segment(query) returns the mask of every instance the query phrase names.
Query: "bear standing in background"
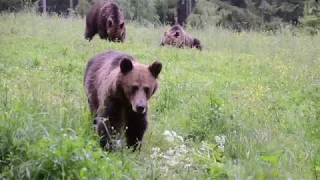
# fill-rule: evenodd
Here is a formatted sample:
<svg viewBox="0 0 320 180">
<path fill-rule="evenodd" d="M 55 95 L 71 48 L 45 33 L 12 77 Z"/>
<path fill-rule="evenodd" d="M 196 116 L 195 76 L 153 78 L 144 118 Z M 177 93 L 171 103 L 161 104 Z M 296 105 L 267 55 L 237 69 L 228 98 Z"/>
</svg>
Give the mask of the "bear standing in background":
<svg viewBox="0 0 320 180">
<path fill-rule="evenodd" d="M 170 45 L 174 47 L 181 48 L 182 48 L 185 46 L 187 46 L 191 48 L 196 48 L 200 50 L 200 51 L 202 50 L 202 46 L 200 40 L 196 38 L 191 37 L 190 35 L 185 32 L 183 28 L 179 25 L 173 25 L 168 31 L 164 32 L 164 35 L 162 39 L 161 44 L 162 46 L 166 45 Z"/>
<path fill-rule="evenodd" d="M 101 147 L 107 150 L 114 150 L 110 137 L 125 130 L 125 134 L 128 147 L 133 147 L 134 152 L 142 139 L 147 128 L 148 122 L 147 123 L 148 101 L 156 91 L 158 86 L 157 78 L 162 68 L 162 64 L 157 61 L 154 62 L 149 66 L 138 63 L 134 57 L 114 50 L 110 50 L 98 54 L 89 60 L 85 71 L 84 80 L 84 86 L 88 101 L 91 113 L 96 115 L 96 120 L 94 121 L 96 128 L 96 130 L 101 138 L 100 143 Z M 100 120 L 97 118 L 106 118 L 106 121 Z"/>
<path fill-rule="evenodd" d="M 100 37 L 100 39 L 104 39 L 115 42 L 124 42 L 125 40 L 126 33 L 124 16 L 123 13 L 117 4 L 106 1 L 99 1 L 93 5 L 89 11 L 86 16 L 86 22 L 85 39 L 89 40 L 89 43 L 92 39 L 94 35 L 98 33 Z"/>
</svg>

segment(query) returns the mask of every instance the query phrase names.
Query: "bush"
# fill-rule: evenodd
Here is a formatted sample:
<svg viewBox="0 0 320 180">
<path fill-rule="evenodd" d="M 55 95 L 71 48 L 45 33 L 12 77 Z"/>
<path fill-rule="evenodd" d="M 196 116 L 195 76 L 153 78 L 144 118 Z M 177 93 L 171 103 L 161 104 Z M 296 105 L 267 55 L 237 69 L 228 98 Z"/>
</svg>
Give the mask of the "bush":
<svg viewBox="0 0 320 180">
<path fill-rule="evenodd" d="M 3 171 L 4 178 L 15 179 L 43 179 L 49 177 L 55 179 L 65 178 L 78 179 L 98 178 L 103 179 L 121 179 L 124 177 L 135 176 L 135 174 L 127 169 L 131 169 L 132 164 L 125 157 L 122 161 L 114 153 L 108 154 L 100 149 L 97 142 L 83 139 L 82 137 L 78 136 L 72 131 L 61 129 L 61 136 L 51 136 L 49 135 L 42 138 L 37 142 L 26 147 L 25 157 L 26 161 L 19 163 L 14 163 L 15 155 L 9 155 L 8 158 L 12 162 Z"/>
</svg>

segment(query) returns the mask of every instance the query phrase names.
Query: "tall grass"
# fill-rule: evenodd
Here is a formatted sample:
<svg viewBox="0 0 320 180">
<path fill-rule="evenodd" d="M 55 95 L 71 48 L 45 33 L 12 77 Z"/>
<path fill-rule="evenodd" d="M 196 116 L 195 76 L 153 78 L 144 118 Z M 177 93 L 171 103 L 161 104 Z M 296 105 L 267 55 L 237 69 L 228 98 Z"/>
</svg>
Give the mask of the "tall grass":
<svg viewBox="0 0 320 180">
<path fill-rule="evenodd" d="M 286 31 L 272 35 L 265 33 L 234 33 L 213 27 L 202 30 L 187 29 L 193 36 L 202 40 L 204 47 L 202 52 L 192 49 L 177 49 L 159 46 L 160 40 L 166 27 L 142 27 L 136 24 L 128 24 L 127 40 L 124 44 L 101 41 L 97 35 L 90 43 L 84 40 L 84 20 L 76 18 L 71 19 L 37 16 L 31 13 L 1 14 L 0 19 L 0 172 L 0 178 L 11 179 L 201 179 L 319 179 L 320 167 L 319 147 L 320 127 L 320 36 L 293 35 Z M 130 153 L 125 150 L 109 154 L 100 150 L 96 136 L 92 129 L 86 99 L 82 85 L 84 69 L 88 59 L 98 53 L 108 49 L 116 49 L 133 55 L 142 63 L 147 64 L 158 58 L 165 65 L 160 75 L 159 90 L 150 102 L 149 127 L 145 137 L 141 153 Z"/>
</svg>

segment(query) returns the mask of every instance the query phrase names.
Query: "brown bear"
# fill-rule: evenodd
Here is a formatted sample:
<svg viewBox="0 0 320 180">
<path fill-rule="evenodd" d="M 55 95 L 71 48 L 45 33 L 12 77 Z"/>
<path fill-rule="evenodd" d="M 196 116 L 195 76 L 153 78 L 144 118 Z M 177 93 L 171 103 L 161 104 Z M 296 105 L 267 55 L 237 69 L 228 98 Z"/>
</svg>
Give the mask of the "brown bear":
<svg viewBox="0 0 320 180">
<path fill-rule="evenodd" d="M 124 42 L 125 40 L 126 33 L 125 22 L 123 13 L 119 7 L 118 4 L 112 2 L 104 1 L 100 1 L 96 3 L 95 3 L 88 12 L 86 18 L 86 22 L 85 39 L 89 40 L 89 43 L 92 39 L 94 35 L 95 36 L 98 32 L 100 39 L 103 39 L 115 42 Z"/>
<path fill-rule="evenodd" d="M 199 39 L 191 37 L 190 35 L 185 32 L 183 28 L 179 25 L 173 25 L 169 30 L 164 32 L 164 36 L 163 37 L 160 45 L 164 46 L 165 45 L 170 45 L 174 47 L 181 48 L 182 48 L 185 46 L 187 46 L 191 48 L 196 48 L 200 50 L 201 52 L 202 48 L 202 45 Z"/>
<path fill-rule="evenodd" d="M 162 68 L 162 63 L 155 61 L 149 66 L 138 63 L 133 56 L 114 50 L 110 50 L 98 54 L 89 60 L 85 71 L 84 80 L 84 86 L 91 114 L 94 114 L 95 119 L 94 122 L 96 130 L 100 138 L 100 143 L 101 147 L 109 151 L 114 150 L 111 136 L 115 136 L 125 131 L 127 147 L 133 147 L 134 152 L 137 148 L 139 143 L 142 139 L 147 128 L 148 123 L 147 119 L 148 105 L 148 101 L 154 94 L 158 87 L 158 76 Z M 105 122 L 100 119 L 105 117 Z"/>
</svg>

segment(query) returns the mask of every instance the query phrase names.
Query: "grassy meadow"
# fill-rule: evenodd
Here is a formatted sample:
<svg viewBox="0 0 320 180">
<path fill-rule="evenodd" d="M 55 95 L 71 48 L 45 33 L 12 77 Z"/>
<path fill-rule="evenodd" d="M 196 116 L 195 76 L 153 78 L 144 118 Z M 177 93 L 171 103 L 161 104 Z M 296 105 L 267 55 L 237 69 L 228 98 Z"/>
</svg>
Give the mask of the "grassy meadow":
<svg viewBox="0 0 320 180">
<path fill-rule="evenodd" d="M 76 18 L 72 19 L 36 16 L 34 13 L 0 14 L 0 167 L 0 179 L 200 179 L 320 179 L 320 36 L 292 35 L 288 29 L 275 34 L 249 32 L 235 33 L 214 27 L 201 30 L 187 28 L 188 32 L 202 41 L 204 48 L 202 52 L 192 49 L 179 49 L 158 46 L 164 31 L 169 27 L 140 26 L 134 23 L 127 24 L 127 39 L 125 43 L 111 43 L 100 40 L 97 35 L 90 43 L 84 39 L 84 19 Z M 133 55 L 142 63 L 148 64 L 157 59 L 163 63 L 163 69 L 160 75 L 158 91 L 150 101 L 149 125 L 140 154 L 125 150 L 109 154 L 100 150 L 97 137 L 92 129 L 87 102 L 82 84 L 84 71 L 88 59 L 100 52 L 109 49 L 119 50 Z"/>
</svg>

